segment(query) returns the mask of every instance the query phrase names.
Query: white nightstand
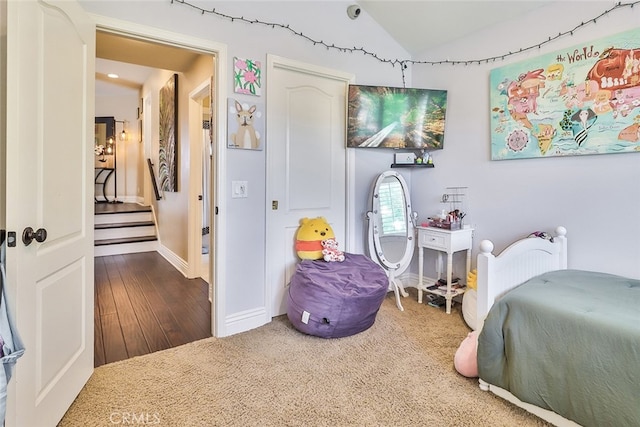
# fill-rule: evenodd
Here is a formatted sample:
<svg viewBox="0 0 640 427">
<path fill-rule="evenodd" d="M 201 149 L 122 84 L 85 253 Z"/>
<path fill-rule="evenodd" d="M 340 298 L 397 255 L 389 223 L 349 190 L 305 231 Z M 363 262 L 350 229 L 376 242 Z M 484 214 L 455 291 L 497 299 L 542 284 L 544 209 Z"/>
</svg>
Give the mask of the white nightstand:
<svg viewBox="0 0 640 427">
<path fill-rule="evenodd" d="M 464 293 L 466 288 L 460 289 L 451 289 L 453 253 L 464 250 L 466 250 L 466 274 L 468 275 L 470 268 L 473 228 L 466 228 L 454 231 L 432 227 L 424 227 L 418 226 L 418 238 L 419 260 L 418 302 L 422 303 L 423 292 L 427 292 L 445 297 L 446 301 L 446 313 L 450 315 L 452 299 L 457 295 Z M 429 279 L 433 283 L 423 284 L 424 258 L 424 248 L 430 249 L 438 251 L 438 260 L 437 267 L 438 279 Z M 426 287 L 435 285 L 441 277 L 442 253 L 447 253 L 447 259 L 446 275 L 447 285 L 446 291 L 438 289 L 430 290 Z"/>
</svg>

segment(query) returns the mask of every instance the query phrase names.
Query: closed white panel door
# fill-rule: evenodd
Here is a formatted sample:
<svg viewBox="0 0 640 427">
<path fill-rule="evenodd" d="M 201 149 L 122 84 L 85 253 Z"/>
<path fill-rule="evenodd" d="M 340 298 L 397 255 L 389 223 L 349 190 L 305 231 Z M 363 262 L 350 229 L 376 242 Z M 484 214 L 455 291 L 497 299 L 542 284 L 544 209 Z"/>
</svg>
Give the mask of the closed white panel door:
<svg viewBox="0 0 640 427">
<path fill-rule="evenodd" d="M 330 224 L 342 249 L 346 248 L 346 154 L 345 143 L 346 97 L 349 75 L 278 58 L 269 57 L 269 82 L 267 88 L 267 194 L 267 284 L 271 294 L 272 307 L 271 316 L 286 314 L 286 294 L 290 279 L 299 260 L 295 251 L 295 237 L 301 218 L 324 216 Z"/>
<path fill-rule="evenodd" d="M 95 26 L 75 1 L 8 1 L 7 6 L 7 81 L 6 220 L 8 230 L 17 232 L 17 245 L 7 249 L 7 284 L 15 299 L 15 319 L 27 351 L 18 361 L 9 396 L 7 426 L 56 426 L 93 371 L 93 189 Z M 28 228 L 46 230 L 46 240 L 41 230 L 38 238 L 23 243 L 22 234 Z"/>
</svg>

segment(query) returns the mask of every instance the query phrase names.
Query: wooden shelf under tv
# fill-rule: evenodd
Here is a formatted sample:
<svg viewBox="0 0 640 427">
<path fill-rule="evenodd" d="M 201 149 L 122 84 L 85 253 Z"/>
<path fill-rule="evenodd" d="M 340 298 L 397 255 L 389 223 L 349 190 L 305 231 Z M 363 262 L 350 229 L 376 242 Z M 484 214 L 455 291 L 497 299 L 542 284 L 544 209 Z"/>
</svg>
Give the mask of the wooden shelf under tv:
<svg viewBox="0 0 640 427">
<path fill-rule="evenodd" d="M 394 168 L 408 168 L 406 167 L 413 168 L 434 168 L 434 164 L 433 163 L 429 164 L 422 163 L 422 164 L 415 163 L 411 164 L 402 164 L 394 163 L 389 167 Z"/>
</svg>

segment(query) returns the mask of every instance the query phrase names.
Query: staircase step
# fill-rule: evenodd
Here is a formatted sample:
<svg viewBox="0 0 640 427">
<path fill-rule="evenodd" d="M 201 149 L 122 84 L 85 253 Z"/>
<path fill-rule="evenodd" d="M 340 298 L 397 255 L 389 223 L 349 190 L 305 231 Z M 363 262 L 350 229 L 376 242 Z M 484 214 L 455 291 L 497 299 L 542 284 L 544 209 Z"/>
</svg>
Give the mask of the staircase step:
<svg viewBox="0 0 640 427">
<path fill-rule="evenodd" d="M 120 213 L 102 213 L 94 215 L 94 224 L 98 225 L 107 224 L 123 223 L 138 222 L 146 222 L 153 221 L 153 216 L 151 211 L 140 211 L 142 212 Z"/>
<path fill-rule="evenodd" d="M 105 204 L 101 203 L 95 205 L 94 209 L 95 215 L 109 215 L 122 213 L 145 212 L 151 212 L 151 206 L 144 206 L 134 203 L 117 203 L 113 204 L 109 203 Z"/>
<path fill-rule="evenodd" d="M 158 251 L 158 240 L 152 241 L 115 244 L 99 246 L 94 246 L 94 256 L 96 257 L 117 255 L 124 254 L 146 252 L 153 252 Z"/>
<path fill-rule="evenodd" d="M 158 237 L 154 236 L 141 236 L 137 237 L 130 237 L 109 239 L 105 239 L 95 240 L 94 246 L 100 246 L 121 244 L 132 243 L 144 242 L 151 241 L 156 241 Z"/>
<path fill-rule="evenodd" d="M 94 240 L 102 240 L 113 239 L 142 237 L 155 236 L 156 234 L 156 227 L 152 224 L 147 226 L 129 227 L 107 228 L 96 228 L 94 234 Z"/>
<path fill-rule="evenodd" d="M 108 204 L 95 204 L 94 227 L 94 256 L 104 256 L 129 253 L 155 251 L 158 247 L 158 243 L 152 210 L 150 206 L 144 206 L 134 203 L 108 203 Z"/>
<path fill-rule="evenodd" d="M 139 227 L 154 226 L 154 221 L 132 221 L 130 222 L 106 223 L 102 223 L 94 224 L 94 227 L 96 230 L 101 229 L 122 228 Z"/>
</svg>

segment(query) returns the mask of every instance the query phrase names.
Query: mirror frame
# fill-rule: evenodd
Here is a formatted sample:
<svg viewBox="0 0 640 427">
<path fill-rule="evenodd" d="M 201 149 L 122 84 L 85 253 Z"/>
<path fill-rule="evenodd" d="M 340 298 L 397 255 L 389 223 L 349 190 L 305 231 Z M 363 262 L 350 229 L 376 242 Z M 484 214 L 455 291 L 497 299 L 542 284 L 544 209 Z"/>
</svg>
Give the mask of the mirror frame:
<svg viewBox="0 0 640 427">
<path fill-rule="evenodd" d="M 411 203 L 407 184 L 403 177 L 398 173 L 393 171 L 386 171 L 379 175 L 375 182 L 372 193 L 372 210 L 367 214 L 369 222 L 368 233 L 369 249 L 370 257 L 387 270 L 393 270 L 395 275 L 400 274 L 408 268 L 412 259 L 415 247 L 415 230 L 413 213 L 411 209 Z M 380 185 L 387 177 L 393 177 L 399 180 L 403 192 L 405 204 L 405 218 L 407 226 L 405 251 L 399 262 L 391 262 L 385 257 L 381 246 L 378 220 L 378 212 L 380 211 L 379 194 Z"/>
<path fill-rule="evenodd" d="M 105 117 L 95 117 L 95 126 L 94 131 L 95 137 L 94 144 L 94 148 L 102 144 L 104 150 L 103 153 L 95 166 L 98 168 L 102 168 L 115 169 L 116 139 L 116 122 L 115 117 Z M 104 141 L 102 140 L 102 136 L 98 125 L 104 125 L 105 129 Z"/>
<path fill-rule="evenodd" d="M 95 117 L 95 124 L 106 124 L 106 137 L 104 143 L 105 145 L 108 140 L 111 137 L 115 143 L 115 117 Z M 98 141 L 96 141 L 97 146 Z M 97 133 L 96 136 L 97 138 Z"/>
</svg>

